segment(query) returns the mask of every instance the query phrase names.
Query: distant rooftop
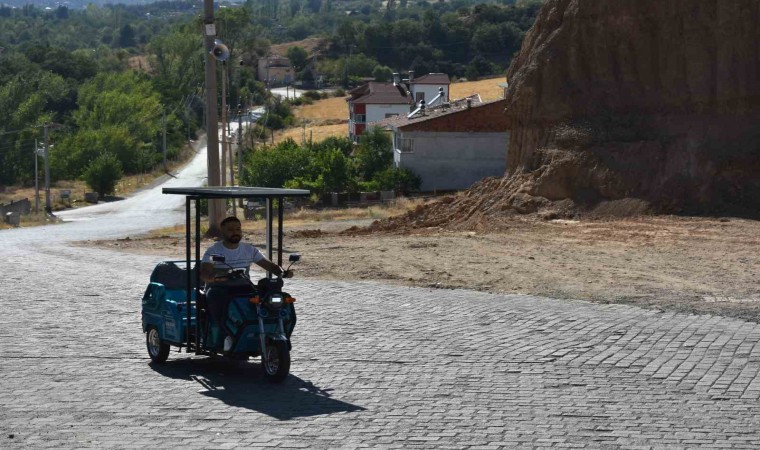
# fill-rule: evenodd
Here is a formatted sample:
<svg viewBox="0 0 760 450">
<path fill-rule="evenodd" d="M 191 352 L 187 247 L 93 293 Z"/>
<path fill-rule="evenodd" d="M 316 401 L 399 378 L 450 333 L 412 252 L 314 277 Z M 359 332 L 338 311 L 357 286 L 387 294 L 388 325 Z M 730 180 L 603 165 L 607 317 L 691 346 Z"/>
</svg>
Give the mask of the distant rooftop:
<svg viewBox="0 0 760 450">
<path fill-rule="evenodd" d="M 370 124 L 393 130 L 414 131 L 463 132 L 495 132 L 506 131 L 507 118 L 504 114 L 505 100 L 503 99 L 482 103 L 479 94 L 452 101 L 447 104 L 426 109 L 423 115 L 421 111 L 410 118 L 405 115 L 395 116 Z M 476 113 L 478 117 L 467 119 L 469 113 Z M 466 106 L 468 98 L 470 102 L 470 107 Z"/>
<path fill-rule="evenodd" d="M 367 83 L 351 90 L 348 93 L 350 97 L 346 100 L 353 103 L 374 104 L 410 104 L 410 97 L 404 95 L 391 83 L 386 83 L 371 81 Z"/>
<path fill-rule="evenodd" d="M 448 75 L 443 73 L 431 73 L 415 78 L 410 82 L 413 84 L 417 84 L 450 85 L 450 80 Z"/>
<path fill-rule="evenodd" d="M 374 123 L 376 125 L 384 127 L 399 128 L 411 124 L 430 120 L 439 117 L 455 113 L 459 111 L 467 109 L 467 101 L 469 98 L 471 107 L 475 107 L 483 103 L 478 93 L 464 98 L 451 101 L 447 104 L 440 105 L 426 108 L 424 115 L 420 111 L 409 119 L 406 114 L 397 116 L 390 117 Z"/>
</svg>

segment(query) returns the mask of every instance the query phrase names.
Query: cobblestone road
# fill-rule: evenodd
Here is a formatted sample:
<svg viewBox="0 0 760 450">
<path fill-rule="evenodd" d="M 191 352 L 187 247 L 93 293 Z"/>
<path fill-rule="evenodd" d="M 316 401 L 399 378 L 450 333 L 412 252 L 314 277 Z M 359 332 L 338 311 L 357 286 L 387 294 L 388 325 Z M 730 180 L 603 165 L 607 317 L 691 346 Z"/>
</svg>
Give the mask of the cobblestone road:
<svg viewBox="0 0 760 450">
<path fill-rule="evenodd" d="M 234 364 L 173 353 L 165 366 L 149 366 L 140 325 L 140 298 L 156 258 L 52 244 L 30 248 L 10 245 L 3 249 L 0 344 L 0 448 L 142 447 L 253 448 L 499 448 L 503 447 L 652 448 L 760 448 L 760 326 L 720 317 L 680 315 L 620 306 L 460 291 L 415 289 L 378 284 L 293 280 L 287 289 L 298 298 L 299 323 L 294 332 L 292 375 L 283 385 L 268 385 L 259 373 L 258 361 Z"/>
</svg>

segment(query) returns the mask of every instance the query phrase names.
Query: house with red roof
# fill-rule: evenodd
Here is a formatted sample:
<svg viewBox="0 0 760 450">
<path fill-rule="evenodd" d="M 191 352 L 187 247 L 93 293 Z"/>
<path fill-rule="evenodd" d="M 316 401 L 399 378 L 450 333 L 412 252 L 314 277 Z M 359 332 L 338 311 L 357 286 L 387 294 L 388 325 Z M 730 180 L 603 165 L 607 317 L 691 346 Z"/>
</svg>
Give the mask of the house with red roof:
<svg viewBox="0 0 760 450">
<path fill-rule="evenodd" d="M 425 192 L 468 189 L 473 183 L 490 176 L 501 176 L 505 175 L 509 136 L 504 110 L 507 103 L 504 99 L 483 103 L 477 94 L 467 98 L 426 107 L 419 106 L 414 112 L 391 117 L 370 125 L 377 125 L 392 132 L 393 140 L 394 163 L 396 167 L 409 169 L 421 178 L 421 190 Z"/>
<path fill-rule="evenodd" d="M 380 121 L 392 117 L 409 114 L 421 100 L 429 101 L 436 98 L 442 101 L 448 100 L 450 81 L 447 74 L 428 74 L 416 79 L 411 71 L 408 83 L 402 83 L 396 84 L 371 81 L 348 92 L 349 96 L 347 100 L 349 113 L 349 138 L 355 141 L 366 129 L 368 123 Z"/>
</svg>

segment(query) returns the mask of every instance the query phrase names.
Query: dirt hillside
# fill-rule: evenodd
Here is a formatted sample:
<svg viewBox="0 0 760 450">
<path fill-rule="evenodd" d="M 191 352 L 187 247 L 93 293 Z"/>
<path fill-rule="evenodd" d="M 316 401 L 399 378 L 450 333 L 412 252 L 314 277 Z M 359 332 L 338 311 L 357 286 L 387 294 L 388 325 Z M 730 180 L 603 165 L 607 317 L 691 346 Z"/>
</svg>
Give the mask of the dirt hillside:
<svg viewBox="0 0 760 450">
<path fill-rule="evenodd" d="M 502 179 L 488 179 L 472 187 L 468 192 L 378 227 L 419 226 L 492 227 L 501 217 L 532 212 L 549 218 L 585 215 L 632 215 L 648 212 L 730 214 L 757 217 L 760 212 L 760 82 L 760 3 L 755 0 L 618 0 L 550 0 L 545 4 L 507 73 L 510 82 L 505 113 L 511 122 L 506 176 Z"/>
</svg>

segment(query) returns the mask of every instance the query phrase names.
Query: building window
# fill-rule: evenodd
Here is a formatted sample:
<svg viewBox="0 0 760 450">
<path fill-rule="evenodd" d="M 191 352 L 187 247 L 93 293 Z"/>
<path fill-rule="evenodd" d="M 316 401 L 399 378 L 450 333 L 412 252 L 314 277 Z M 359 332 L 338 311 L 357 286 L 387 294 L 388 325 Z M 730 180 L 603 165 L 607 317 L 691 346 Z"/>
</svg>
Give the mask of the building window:
<svg viewBox="0 0 760 450">
<path fill-rule="evenodd" d="M 357 123 L 365 123 L 366 121 L 366 115 L 362 114 L 356 114 L 354 117 L 354 121 Z"/>
<path fill-rule="evenodd" d="M 413 139 L 405 138 L 401 139 L 401 143 L 400 150 L 401 153 L 409 153 L 413 152 Z"/>
<path fill-rule="evenodd" d="M 416 92 L 415 100 L 418 105 L 420 101 L 425 99 L 425 92 L 418 92 L 417 94 Z"/>
</svg>

